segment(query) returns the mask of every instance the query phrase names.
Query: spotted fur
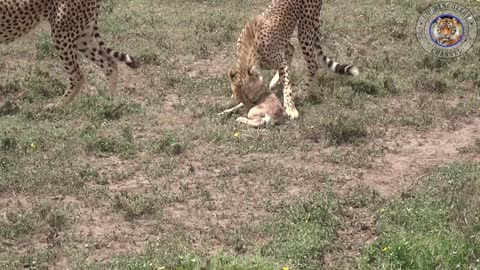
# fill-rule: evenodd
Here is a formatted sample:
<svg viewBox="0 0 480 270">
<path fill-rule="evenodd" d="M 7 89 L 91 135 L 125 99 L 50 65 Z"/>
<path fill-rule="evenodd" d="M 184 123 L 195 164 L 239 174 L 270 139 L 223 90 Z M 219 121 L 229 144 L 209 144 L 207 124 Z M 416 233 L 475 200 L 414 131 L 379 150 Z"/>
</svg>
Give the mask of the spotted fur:
<svg viewBox="0 0 480 270">
<path fill-rule="evenodd" d="M 238 43 L 237 54 L 237 61 L 235 69 L 230 69 L 229 74 L 231 81 L 232 94 L 237 98 L 237 101 L 243 103 L 247 111 L 255 105 L 256 100 L 252 100 L 246 95 L 251 92 L 256 92 L 260 91 L 252 89 L 263 89 L 263 78 L 255 71 L 256 54 L 258 46 L 258 29 L 261 28 L 264 22 L 263 16 L 255 16 L 248 21 L 242 33 L 241 38 Z"/>
<path fill-rule="evenodd" d="M 283 86 L 284 106 L 286 114 L 292 118 L 298 117 L 298 112 L 295 107 L 292 95 L 293 95 L 289 79 L 289 70 L 292 60 L 295 48 L 290 41 L 293 31 L 297 28 L 299 41 L 308 69 L 308 76 L 302 87 L 302 93 L 298 96 L 307 96 L 319 68 L 319 64 L 324 64 L 331 70 L 339 74 L 348 75 L 359 75 L 358 68 L 351 65 L 340 64 L 330 59 L 324 55 L 320 43 L 320 37 L 319 33 L 320 23 L 320 13 L 322 4 L 322 0 L 273 0 L 269 7 L 262 14 L 264 22 L 256 31 L 258 43 L 256 54 L 256 62 L 259 68 L 267 70 L 277 70 L 277 73 L 270 83 L 272 89 L 280 79 Z M 240 35 L 237 47 L 237 57 L 240 52 L 243 35 L 248 34 L 245 27 Z"/>
<path fill-rule="evenodd" d="M 130 68 L 138 68 L 140 65 L 138 61 L 128 54 L 116 51 L 108 47 L 102 39 L 97 27 L 97 20 L 100 9 L 100 1 L 94 0 L 0 0 L 0 44 L 7 44 L 26 34 L 42 21 L 48 21 L 51 27 L 51 34 L 55 49 L 63 63 L 69 76 L 70 85 L 59 102 L 50 104 L 47 108 L 51 109 L 65 104 L 72 100 L 80 90 L 85 81 L 84 76 L 80 69 L 80 59 L 82 55 L 97 64 L 103 71 L 108 79 L 108 87 L 112 95 L 116 88 L 118 72 L 117 61 L 126 63 Z"/>
<path fill-rule="evenodd" d="M 233 96 L 244 106 L 247 117 L 240 117 L 235 121 L 255 127 L 266 125 L 282 124 L 284 120 L 284 111 L 280 101 L 274 93 L 269 93 L 261 75 L 256 69 L 256 54 L 258 46 L 258 30 L 263 26 L 264 22 L 263 16 L 255 16 L 248 21 L 244 29 L 242 37 L 239 41 L 237 57 L 237 63 L 235 67 L 229 70 L 229 76 L 231 80 L 231 87 Z M 222 113 L 224 113 L 240 108 L 237 106 Z"/>
</svg>

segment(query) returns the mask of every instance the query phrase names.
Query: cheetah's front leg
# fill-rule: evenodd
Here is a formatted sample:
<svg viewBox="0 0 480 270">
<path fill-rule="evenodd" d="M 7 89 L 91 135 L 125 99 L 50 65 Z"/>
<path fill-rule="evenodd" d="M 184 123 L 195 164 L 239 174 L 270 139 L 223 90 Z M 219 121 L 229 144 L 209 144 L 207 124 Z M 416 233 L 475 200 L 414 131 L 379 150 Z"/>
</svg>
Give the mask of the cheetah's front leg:
<svg viewBox="0 0 480 270">
<path fill-rule="evenodd" d="M 289 118 L 294 119 L 298 118 L 299 114 L 296 108 L 295 109 L 295 104 L 293 98 L 293 93 L 289 80 L 289 73 L 288 75 L 289 67 L 286 61 L 282 62 L 282 66 L 279 71 L 279 74 L 282 79 L 283 88 L 284 108 L 285 112 Z"/>
</svg>

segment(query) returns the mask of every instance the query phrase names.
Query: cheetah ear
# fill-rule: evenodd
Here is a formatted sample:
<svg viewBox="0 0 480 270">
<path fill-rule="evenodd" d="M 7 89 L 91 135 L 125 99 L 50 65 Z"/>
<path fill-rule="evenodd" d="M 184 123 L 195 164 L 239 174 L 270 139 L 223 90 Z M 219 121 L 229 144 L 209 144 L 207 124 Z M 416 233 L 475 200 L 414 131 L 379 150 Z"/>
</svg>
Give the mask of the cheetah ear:
<svg viewBox="0 0 480 270">
<path fill-rule="evenodd" d="M 453 23 L 457 23 L 457 19 L 454 17 L 452 20 Z"/>
<path fill-rule="evenodd" d="M 438 18 L 436 22 L 437 24 L 441 24 L 440 23 L 442 19 L 440 18 Z"/>
<path fill-rule="evenodd" d="M 236 76 L 237 72 L 235 69 L 231 68 L 229 71 L 229 75 L 230 79 L 232 79 Z"/>
<path fill-rule="evenodd" d="M 249 70 L 249 74 L 250 76 L 258 74 L 257 73 L 256 66 L 254 65 L 252 65 Z"/>
</svg>

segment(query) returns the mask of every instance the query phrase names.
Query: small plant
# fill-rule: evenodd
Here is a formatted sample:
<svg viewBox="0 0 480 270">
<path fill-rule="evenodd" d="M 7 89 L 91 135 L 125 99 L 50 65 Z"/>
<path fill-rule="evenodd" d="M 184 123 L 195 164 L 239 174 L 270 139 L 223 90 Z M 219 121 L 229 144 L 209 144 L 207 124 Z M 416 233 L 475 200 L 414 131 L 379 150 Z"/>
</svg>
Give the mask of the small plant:
<svg viewBox="0 0 480 270">
<path fill-rule="evenodd" d="M 123 212 L 126 219 L 130 221 L 145 215 L 150 215 L 155 213 L 157 208 L 156 204 L 157 202 L 155 198 L 144 196 L 146 195 L 134 195 L 130 196 L 127 192 L 123 192 L 120 194 L 115 196 L 113 200 L 113 204 L 114 208 Z"/>
<path fill-rule="evenodd" d="M 21 92 L 22 88 L 20 82 L 21 81 L 14 79 L 16 80 L 8 80 L 5 84 L 1 83 L 0 84 L 0 96 L 7 96 L 5 95 Z"/>
<path fill-rule="evenodd" d="M 325 125 L 325 134 L 326 138 L 331 144 L 338 145 L 348 143 L 352 143 L 356 142 L 360 139 L 365 138 L 368 134 L 367 130 L 364 123 L 361 119 L 356 119 L 351 117 L 341 116 L 335 118 Z"/>
<path fill-rule="evenodd" d="M 173 136 L 169 135 L 167 135 L 159 141 L 153 143 L 153 147 L 152 148 L 154 153 L 162 153 L 166 154 L 170 156 L 175 156 L 179 155 L 184 151 L 184 147 L 179 143 L 177 141 Z"/>
<path fill-rule="evenodd" d="M 433 75 L 427 75 L 423 74 L 418 76 L 416 81 L 415 82 L 415 87 L 417 91 L 434 93 L 442 94 L 447 92 L 448 90 L 448 86 L 444 79 L 439 77 L 438 78 Z"/>
<path fill-rule="evenodd" d="M 36 44 L 36 59 L 38 60 L 42 60 L 46 59 L 53 58 L 56 56 L 55 51 L 50 35 L 47 34 L 43 32 L 42 31 L 38 38 Z"/>
<path fill-rule="evenodd" d="M 378 94 L 378 90 L 377 86 L 372 83 L 368 82 L 360 81 L 353 81 L 349 83 L 351 87 L 353 92 L 358 93 L 364 93 L 368 95 L 376 95 Z"/>
<path fill-rule="evenodd" d="M 67 223 L 67 216 L 65 210 L 50 204 L 44 205 L 37 205 L 30 209 L 20 207 L 14 210 L 6 212 L 5 219 L 0 218 L 0 239 L 14 239 L 31 234 L 43 227 L 48 226 L 50 230 L 58 232 L 64 229 Z"/>
<path fill-rule="evenodd" d="M 133 140 L 133 136 L 128 128 L 127 129 L 123 129 L 120 136 L 114 133 L 103 133 L 99 134 L 94 127 L 89 127 L 82 132 L 86 143 L 85 147 L 87 152 L 94 153 L 98 155 L 102 155 L 109 156 L 114 154 L 118 154 L 124 158 L 130 158 L 135 155 L 136 149 Z"/>
<path fill-rule="evenodd" d="M 67 87 L 64 81 L 56 78 L 52 77 L 50 73 L 42 70 L 36 67 L 31 74 L 24 79 L 23 88 L 29 93 L 28 98 L 32 100 L 38 97 L 42 97 L 50 99 L 56 97 L 61 96 L 63 92 Z"/>
<path fill-rule="evenodd" d="M 18 113 L 20 110 L 19 106 L 16 103 L 9 100 L 8 99 L 5 103 L 1 104 L 0 105 L 0 116 L 7 115 L 12 115 Z"/>
<path fill-rule="evenodd" d="M 15 137 L 10 136 L 5 133 L 0 138 L 0 150 L 5 151 L 3 152 L 11 151 L 15 151 L 17 148 L 17 141 Z"/>
<path fill-rule="evenodd" d="M 463 147 L 458 150 L 463 154 L 480 154 L 480 137 L 476 137 L 474 140 L 473 144 L 470 146 Z"/>
<path fill-rule="evenodd" d="M 122 116 L 124 113 L 126 109 L 126 104 L 122 103 L 118 104 L 114 104 L 110 103 L 109 104 L 105 104 L 102 108 L 98 113 L 100 117 L 109 120 L 119 120 Z"/>
<path fill-rule="evenodd" d="M 97 178 L 99 175 L 98 171 L 96 169 L 89 166 L 86 167 L 80 170 L 79 174 L 82 179 L 84 179 Z"/>
<path fill-rule="evenodd" d="M 383 85 L 383 86 L 387 93 L 394 95 L 399 94 L 399 91 L 393 79 L 389 78 L 388 78 L 384 80 Z"/>
<path fill-rule="evenodd" d="M 156 65 L 158 66 L 166 64 L 166 61 L 164 57 L 158 54 L 154 53 L 144 53 L 139 55 L 139 59 L 140 59 L 142 63 L 152 65 Z"/>
<path fill-rule="evenodd" d="M 0 239 L 14 239 L 26 234 L 31 233 L 34 229 L 36 225 L 36 217 L 34 213 L 25 209 L 21 209 L 16 211 L 7 211 L 5 215 L 5 219 L 0 219 Z"/>
</svg>

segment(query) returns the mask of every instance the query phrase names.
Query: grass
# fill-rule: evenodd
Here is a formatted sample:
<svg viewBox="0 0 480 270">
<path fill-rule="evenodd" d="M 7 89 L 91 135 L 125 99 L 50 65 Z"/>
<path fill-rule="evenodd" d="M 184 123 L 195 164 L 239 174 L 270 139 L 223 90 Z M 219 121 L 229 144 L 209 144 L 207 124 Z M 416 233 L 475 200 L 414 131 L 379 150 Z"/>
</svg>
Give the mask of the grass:
<svg viewBox="0 0 480 270">
<path fill-rule="evenodd" d="M 337 145 L 347 143 L 352 143 L 368 135 L 365 125 L 361 119 L 356 119 L 352 117 L 341 116 L 334 119 L 330 122 L 326 124 L 325 131 L 325 136 L 328 141 L 333 144 Z"/>
<path fill-rule="evenodd" d="M 473 144 L 469 146 L 463 147 L 459 149 L 461 153 L 466 154 L 479 154 L 480 152 L 480 138 L 476 137 L 475 138 Z"/>
<path fill-rule="evenodd" d="M 157 269 L 163 267 L 167 269 L 205 269 L 277 269 L 281 266 L 289 266 L 295 269 L 317 269 L 321 264 L 320 259 L 335 238 L 335 228 L 338 224 L 338 207 L 330 200 L 332 195 L 324 194 L 316 194 L 302 201 L 278 206 L 272 219 L 254 227 L 245 227 L 237 232 L 235 240 L 235 250 L 239 251 L 252 248 L 252 256 L 243 257 L 230 255 L 222 253 L 209 257 L 197 256 L 179 256 L 164 258 L 157 252 L 164 248 L 158 244 L 153 244 L 140 256 L 114 259 L 106 265 L 92 265 L 87 267 L 107 267 L 119 269 Z M 259 246 L 254 239 L 258 237 L 267 239 L 264 244 Z M 129 201 L 144 201 L 143 197 L 137 197 Z M 120 209 L 120 199 L 115 198 L 116 204 Z"/>
<path fill-rule="evenodd" d="M 254 257 L 252 258 L 241 259 L 232 257 L 225 255 L 217 255 L 204 261 L 194 256 L 181 256 L 177 258 L 175 265 L 167 265 L 159 259 L 150 259 L 145 257 L 120 259 L 109 265 L 98 268 L 93 267 L 87 269 L 173 269 L 196 270 L 202 269 L 227 270 L 235 270 L 239 269 L 252 270 L 270 270 L 279 269 L 279 266 L 263 259 Z"/>
<path fill-rule="evenodd" d="M 158 205 L 156 205 L 156 199 L 147 197 L 142 195 L 138 195 L 130 196 L 125 192 L 123 194 L 117 195 L 113 198 L 113 205 L 114 209 L 118 210 L 123 212 L 126 219 L 131 220 L 141 217 L 141 216 L 154 214 L 158 208 Z"/>
<path fill-rule="evenodd" d="M 329 201 L 328 197 L 323 194 L 318 194 L 311 198 L 288 206 L 281 209 L 276 220 L 271 223 L 266 225 L 264 229 L 270 239 L 265 246 L 261 247 L 261 254 L 265 256 L 270 257 L 289 262 L 296 269 L 318 269 L 321 265 L 321 259 L 328 250 L 328 248 L 335 236 L 335 228 L 339 225 L 338 210 L 334 204 Z"/>
<path fill-rule="evenodd" d="M 466 55 L 456 59 L 435 59 L 421 49 L 409 27 L 426 6 L 415 1 L 325 1 L 322 12 L 322 48 L 329 57 L 343 63 L 352 63 L 360 67 L 361 75 L 354 78 L 340 77 L 322 68 L 309 99 L 297 106 L 301 118 L 270 129 L 252 129 L 234 122 L 240 113 L 227 117 L 216 116 L 229 105 L 230 87 L 226 72 L 234 63 L 236 40 L 247 18 L 262 11 L 271 1 L 199 1 L 109 0 L 103 2 L 99 28 L 108 46 L 140 58 L 144 66 L 137 71 L 120 66 L 118 92 L 113 96 L 108 95 L 105 78 L 97 67 L 85 60 L 81 64 L 88 83 L 71 104 L 54 112 L 46 112 L 41 108 L 60 97 L 68 85 L 67 75 L 54 51 L 49 28 L 45 23 L 26 37 L 0 49 L 0 269 L 34 268 L 49 269 L 280 269 L 443 269 L 478 267 L 478 210 L 474 203 L 478 201 L 478 164 L 473 161 L 479 153 L 478 138 L 467 142 L 480 115 L 478 93 L 480 77 L 475 61 L 480 59 L 480 47 L 476 44 Z M 297 41 L 292 39 L 297 49 L 291 69 L 293 90 L 298 90 L 307 71 Z M 419 176 L 410 174 L 437 165 L 436 160 L 462 159 L 463 161 L 434 168 L 400 199 L 405 182 L 413 182 Z M 416 143 L 435 153 L 417 163 L 407 150 Z M 410 168 L 387 184 L 382 177 L 396 168 Z M 451 149 L 440 151 L 446 139 L 458 142 L 458 155 Z M 462 1 L 473 11 L 479 13 L 480 4 Z M 266 82 L 274 72 L 264 72 Z M 378 215 L 377 225 L 368 224 Z"/>
<path fill-rule="evenodd" d="M 479 210 L 478 205 L 480 182 L 478 181 L 480 173 L 480 163 L 455 163 L 432 170 L 426 181 L 427 187 L 425 191 L 419 191 L 410 198 L 400 201 L 393 201 L 385 208 L 380 210 L 378 228 L 380 234 L 379 239 L 365 248 L 362 257 L 362 269 L 474 269 L 480 266 L 480 251 Z"/>
</svg>

